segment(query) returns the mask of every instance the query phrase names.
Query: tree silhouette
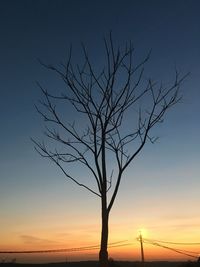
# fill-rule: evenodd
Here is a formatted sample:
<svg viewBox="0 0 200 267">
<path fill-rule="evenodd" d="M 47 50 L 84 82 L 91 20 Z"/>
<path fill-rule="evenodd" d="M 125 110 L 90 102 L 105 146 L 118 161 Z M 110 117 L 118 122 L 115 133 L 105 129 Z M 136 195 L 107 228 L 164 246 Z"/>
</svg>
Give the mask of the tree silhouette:
<svg viewBox="0 0 200 267">
<path fill-rule="evenodd" d="M 152 128 L 163 121 L 163 119 L 169 109 L 180 101 L 181 97 L 179 92 L 181 83 L 185 79 L 186 75 L 180 77 L 179 73 L 176 70 L 174 80 L 168 88 L 149 79 L 144 79 L 144 66 L 149 59 L 150 53 L 139 63 L 135 64 L 133 58 L 135 52 L 132 43 L 126 43 L 124 48 L 116 47 L 110 33 L 109 37 L 104 39 L 105 53 L 105 65 L 99 72 L 99 67 L 93 64 L 84 45 L 82 46 L 83 52 L 83 64 L 74 65 L 72 61 L 72 49 L 70 49 L 69 57 L 66 63 L 57 68 L 51 65 L 42 64 L 48 69 L 57 73 L 64 82 L 65 88 L 63 92 L 57 95 L 48 91 L 38 84 L 41 89 L 44 98 L 36 108 L 38 112 L 48 124 L 54 124 L 53 128 L 47 125 L 45 134 L 48 138 L 52 148 L 52 143 L 56 142 L 61 145 L 62 149 L 51 149 L 43 142 L 33 140 L 35 148 L 42 157 L 49 158 L 59 167 L 66 177 L 70 179 L 79 186 L 83 187 L 99 198 L 101 202 L 101 220 L 102 224 L 101 241 L 99 256 L 100 267 L 108 267 L 108 254 L 107 250 L 108 238 L 108 230 L 109 215 L 117 195 L 124 172 L 131 163 L 143 148 L 148 141 L 153 143 L 158 139 L 150 134 Z M 68 166 L 70 164 L 78 164 L 88 169 L 96 183 L 96 190 L 85 183 L 80 182 L 79 178 L 70 173 Z M 77 126 L 75 122 L 71 123 L 66 122 L 63 111 L 63 105 L 71 103 L 77 114 L 84 118 L 85 128 Z M 62 105 L 62 109 L 58 109 L 60 103 Z"/>
</svg>

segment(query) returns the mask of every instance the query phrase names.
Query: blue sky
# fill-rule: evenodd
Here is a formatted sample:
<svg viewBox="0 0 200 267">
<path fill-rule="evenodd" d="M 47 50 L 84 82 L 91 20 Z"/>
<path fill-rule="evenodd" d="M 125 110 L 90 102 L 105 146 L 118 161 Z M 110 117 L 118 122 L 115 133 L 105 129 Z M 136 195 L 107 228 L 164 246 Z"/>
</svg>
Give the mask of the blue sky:
<svg viewBox="0 0 200 267">
<path fill-rule="evenodd" d="M 196 224 L 200 223 L 199 205 L 200 201 L 199 194 L 200 182 L 199 178 L 200 146 L 199 138 L 200 130 L 199 118 L 200 110 L 199 100 L 200 96 L 199 86 L 200 82 L 200 32 L 199 1 L 159 1 L 155 0 L 147 1 L 70 1 L 0 1 L 0 30 L 1 34 L 0 53 L 0 96 L 1 132 L 0 145 L 1 149 L 0 158 L 0 215 L 1 233 L 7 241 L 12 234 L 14 242 L 10 243 L 10 247 L 23 247 L 24 240 L 21 236 L 30 236 L 39 238 L 48 239 L 49 235 L 44 230 L 49 221 L 49 229 L 67 228 L 73 232 L 73 220 L 81 228 L 81 224 L 87 225 L 91 223 L 98 226 L 99 218 L 99 205 L 98 200 L 70 182 L 66 181 L 61 172 L 50 162 L 43 160 L 35 151 L 29 137 L 41 138 L 44 125 L 34 108 L 34 104 L 41 98 L 41 93 L 36 84 L 37 80 L 52 91 L 61 86 L 60 81 L 38 63 L 38 58 L 47 63 L 58 64 L 66 58 L 69 47 L 72 43 L 75 52 L 74 60 L 78 62 L 81 56 L 80 47 L 80 42 L 84 42 L 95 62 L 101 62 L 101 54 L 103 43 L 103 37 L 112 30 L 116 44 L 121 44 L 131 39 L 135 46 L 137 59 L 143 58 L 151 48 L 152 54 L 146 70 L 146 77 L 150 76 L 159 81 L 169 82 L 173 80 L 175 67 L 182 73 L 192 72 L 183 85 L 183 102 L 170 111 L 164 124 L 154 130 L 161 137 L 155 145 L 147 144 L 143 152 L 127 171 L 113 210 L 112 223 L 120 223 L 126 227 L 126 223 L 133 224 L 133 236 L 139 226 L 143 224 L 148 228 L 155 226 L 161 227 L 167 223 L 171 226 L 181 223 L 194 231 L 191 220 Z M 0 243 L 0 248 L 9 248 L 9 244 Z M 89 243 L 96 240 L 96 236 L 88 239 Z M 181 220 L 176 223 L 175 217 L 185 218 Z M 152 219 L 157 218 L 158 224 Z"/>
</svg>

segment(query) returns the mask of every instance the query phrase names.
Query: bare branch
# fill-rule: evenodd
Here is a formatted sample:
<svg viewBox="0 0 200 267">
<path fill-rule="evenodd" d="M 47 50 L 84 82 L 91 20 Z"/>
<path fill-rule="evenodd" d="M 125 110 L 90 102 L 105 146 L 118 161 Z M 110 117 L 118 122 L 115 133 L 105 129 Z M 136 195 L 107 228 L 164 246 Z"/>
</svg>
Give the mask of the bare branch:
<svg viewBox="0 0 200 267">
<path fill-rule="evenodd" d="M 44 157 L 49 158 L 56 163 L 66 176 L 79 185 L 84 187 L 94 194 L 98 195 L 106 203 L 106 207 L 108 214 L 111 209 L 116 197 L 124 171 L 141 151 L 147 142 L 155 143 L 158 138 L 151 135 L 151 130 L 164 120 L 166 114 L 171 107 L 181 101 L 180 88 L 188 74 L 181 76 L 176 69 L 175 74 L 175 78 L 171 86 L 166 87 L 161 83 L 160 85 L 150 79 L 144 82 L 144 75 L 145 65 L 150 58 L 151 50 L 143 60 L 136 64 L 134 60 L 134 55 L 135 51 L 131 42 L 127 43 L 124 48 L 116 47 L 113 41 L 111 32 L 109 37 L 104 39 L 105 57 L 105 65 L 102 69 L 96 68 L 88 54 L 85 45 L 82 45 L 83 57 L 83 63 L 74 65 L 72 59 L 72 49 L 70 48 L 68 60 L 65 64 L 61 63 L 62 69 L 39 62 L 43 66 L 57 74 L 63 80 L 66 90 L 60 94 L 56 95 L 46 90 L 38 83 L 44 98 L 39 104 L 36 109 L 45 122 L 54 125 L 54 128 L 46 127 L 45 135 L 53 142 L 56 142 L 65 148 L 65 150 L 49 151 L 45 145 L 34 141 L 37 151 Z M 81 164 L 89 170 L 96 182 L 98 192 L 94 191 L 88 187 L 81 184 L 64 170 L 61 164 Z M 70 124 L 65 122 L 57 108 L 62 100 L 62 103 L 70 103 L 76 112 L 85 118 L 85 125 L 83 130 L 74 123 Z M 133 114 L 128 128 L 124 128 L 127 113 Z M 113 162 L 110 167 L 108 159 L 111 155 Z M 110 203 L 107 203 L 107 194 L 110 193 Z"/>
<path fill-rule="evenodd" d="M 45 145 L 38 142 L 31 138 L 32 141 L 35 145 L 35 150 L 43 157 L 47 157 L 53 161 L 61 170 L 67 178 L 71 179 L 73 182 L 82 187 L 83 187 L 92 193 L 98 196 L 99 197 L 101 197 L 101 195 L 90 188 L 84 184 L 80 183 L 74 178 L 66 172 L 57 159 L 46 149 Z M 43 153 L 40 152 L 42 151 Z"/>
</svg>

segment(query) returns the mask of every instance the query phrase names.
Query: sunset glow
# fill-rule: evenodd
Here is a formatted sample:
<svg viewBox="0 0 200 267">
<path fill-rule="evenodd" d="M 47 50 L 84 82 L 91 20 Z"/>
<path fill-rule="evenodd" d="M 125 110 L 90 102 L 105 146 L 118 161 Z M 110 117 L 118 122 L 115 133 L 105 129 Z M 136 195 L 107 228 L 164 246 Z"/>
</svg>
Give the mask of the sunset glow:
<svg viewBox="0 0 200 267">
<path fill-rule="evenodd" d="M 12 226 L 13 231 L 11 232 L 7 230 L 1 236 L 1 250 L 46 250 L 65 249 L 80 248 L 78 251 L 72 251 L 56 253 L 47 253 L 43 254 L 39 253 L 35 254 L 15 254 L 11 255 L 7 254 L 0 255 L 5 258 L 16 258 L 23 262 L 29 261 L 36 262 L 61 261 L 67 258 L 71 261 L 82 260 L 96 260 L 98 257 L 98 248 L 86 250 L 81 250 L 81 248 L 95 246 L 99 246 L 99 237 L 100 225 L 91 223 L 85 219 L 82 223 L 68 224 L 68 226 L 60 224 L 57 228 L 49 225 L 48 227 L 34 228 L 35 225 L 29 225 L 26 231 L 27 235 L 23 234 L 24 231 L 14 230 L 14 226 Z M 200 239 L 199 227 L 192 225 L 192 220 L 190 227 L 188 221 L 185 225 L 181 219 L 178 223 L 171 225 L 162 221 L 157 222 L 157 226 L 149 221 L 148 227 L 142 228 L 133 223 L 126 223 L 124 219 L 124 223 L 118 224 L 114 223 L 110 225 L 110 245 L 109 252 L 111 257 L 120 260 L 128 260 L 132 261 L 141 259 L 140 244 L 137 239 L 138 237 L 138 230 L 139 228 L 144 239 L 144 247 L 145 259 L 150 261 L 155 260 L 184 260 L 193 259 L 192 257 L 174 252 L 168 249 L 149 244 L 145 242 L 145 239 L 149 240 L 166 241 L 180 243 L 198 243 Z M 200 245 L 176 245 L 161 243 L 163 245 L 172 248 L 195 252 L 199 253 Z"/>
</svg>

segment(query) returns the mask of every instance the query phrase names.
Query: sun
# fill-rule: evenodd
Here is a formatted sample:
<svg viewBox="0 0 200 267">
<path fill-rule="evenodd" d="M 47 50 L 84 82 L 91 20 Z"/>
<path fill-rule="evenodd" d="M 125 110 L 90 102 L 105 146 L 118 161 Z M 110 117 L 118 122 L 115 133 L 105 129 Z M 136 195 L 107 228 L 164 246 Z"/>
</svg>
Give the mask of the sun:
<svg viewBox="0 0 200 267">
<path fill-rule="evenodd" d="M 139 235 L 142 235 L 143 238 L 147 238 L 148 236 L 148 230 L 145 228 L 140 228 L 138 232 L 139 232 Z"/>
</svg>

